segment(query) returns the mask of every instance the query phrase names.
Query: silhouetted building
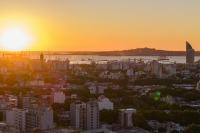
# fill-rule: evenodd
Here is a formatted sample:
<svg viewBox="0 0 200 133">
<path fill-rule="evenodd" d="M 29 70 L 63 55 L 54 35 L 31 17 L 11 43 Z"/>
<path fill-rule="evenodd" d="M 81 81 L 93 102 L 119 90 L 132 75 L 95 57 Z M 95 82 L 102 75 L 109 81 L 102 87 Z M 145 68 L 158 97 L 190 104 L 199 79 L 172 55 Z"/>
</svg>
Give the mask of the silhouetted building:
<svg viewBox="0 0 200 133">
<path fill-rule="evenodd" d="M 186 63 L 194 63 L 194 50 L 190 44 L 186 41 Z"/>
<path fill-rule="evenodd" d="M 44 56 L 42 52 L 40 55 L 41 68 L 43 68 Z"/>
</svg>

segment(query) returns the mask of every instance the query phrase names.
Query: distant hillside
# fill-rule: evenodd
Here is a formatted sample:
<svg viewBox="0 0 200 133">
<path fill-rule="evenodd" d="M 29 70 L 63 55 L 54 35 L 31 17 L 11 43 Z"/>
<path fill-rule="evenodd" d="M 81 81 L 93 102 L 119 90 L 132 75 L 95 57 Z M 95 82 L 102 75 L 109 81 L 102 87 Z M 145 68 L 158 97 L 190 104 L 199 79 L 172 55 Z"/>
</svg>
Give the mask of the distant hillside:
<svg viewBox="0 0 200 133">
<path fill-rule="evenodd" d="M 161 50 L 157 50 L 153 48 L 136 48 L 138 49 L 134 49 L 119 51 L 110 51 L 94 52 L 73 52 L 70 54 L 75 55 L 92 55 L 109 56 L 186 56 L 186 51 L 171 51 Z M 200 51 L 195 51 L 195 56 L 200 56 Z"/>
</svg>

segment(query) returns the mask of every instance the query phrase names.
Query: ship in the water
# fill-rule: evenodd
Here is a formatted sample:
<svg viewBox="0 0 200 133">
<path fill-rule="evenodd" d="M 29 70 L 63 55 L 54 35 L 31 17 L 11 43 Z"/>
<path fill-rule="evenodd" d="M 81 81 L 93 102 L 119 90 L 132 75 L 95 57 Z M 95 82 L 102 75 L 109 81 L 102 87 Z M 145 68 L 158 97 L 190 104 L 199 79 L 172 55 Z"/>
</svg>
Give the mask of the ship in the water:
<svg viewBox="0 0 200 133">
<path fill-rule="evenodd" d="M 162 56 L 158 57 L 157 61 L 158 60 L 170 60 L 165 56 Z"/>
</svg>

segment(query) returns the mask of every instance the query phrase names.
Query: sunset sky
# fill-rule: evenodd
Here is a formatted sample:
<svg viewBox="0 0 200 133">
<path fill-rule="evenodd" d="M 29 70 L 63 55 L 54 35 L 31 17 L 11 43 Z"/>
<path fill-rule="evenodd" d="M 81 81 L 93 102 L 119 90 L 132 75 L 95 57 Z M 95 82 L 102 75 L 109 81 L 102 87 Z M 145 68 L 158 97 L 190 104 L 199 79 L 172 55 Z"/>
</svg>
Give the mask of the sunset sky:
<svg viewBox="0 0 200 133">
<path fill-rule="evenodd" d="M 185 50 L 185 42 L 187 41 L 192 45 L 195 50 L 200 50 L 200 0 L 0 0 L 0 37 L 3 35 L 5 30 L 14 27 L 21 29 L 29 38 L 28 44 L 22 48 L 15 50 L 24 50 L 39 51 L 43 50 L 58 51 L 102 51 L 119 50 L 141 48 L 146 47 L 167 50 Z M 9 48 L 5 48 L 0 43 L 0 51 L 5 50 L 10 50 Z"/>
</svg>

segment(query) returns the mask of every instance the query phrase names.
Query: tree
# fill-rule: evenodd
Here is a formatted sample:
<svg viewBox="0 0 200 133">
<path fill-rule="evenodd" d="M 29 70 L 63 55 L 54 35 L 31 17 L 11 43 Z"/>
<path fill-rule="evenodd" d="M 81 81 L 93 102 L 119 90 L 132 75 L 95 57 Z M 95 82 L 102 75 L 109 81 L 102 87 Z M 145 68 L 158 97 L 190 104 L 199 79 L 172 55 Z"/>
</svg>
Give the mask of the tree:
<svg viewBox="0 0 200 133">
<path fill-rule="evenodd" d="M 138 113 L 133 113 L 132 115 L 132 119 L 133 125 L 137 127 L 141 127 L 142 128 L 145 124 L 146 126 L 146 120 L 142 114 Z"/>
<path fill-rule="evenodd" d="M 51 106 L 53 110 L 58 110 L 62 108 L 63 107 L 61 103 L 52 103 Z"/>
<path fill-rule="evenodd" d="M 184 94 L 183 97 L 185 100 L 185 101 L 190 102 L 194 100 L 195 102 L 195 100 L 199 100 L 200 95 L 196 94 L 197 93 L 188 92 Z"/>
<path fill-rule="evenodd" d="M 169 105 L 169 109 L 174 111 L 175 110 L 180 110 L 181 109 L 179 104 L 178 103 L 174 103 Z"/>
<path fill-rule="evenodd" d="M 116 123 L 118 116 L 118 110 L 114 109 L 115 110 L 111 110 L 103 109 L 104 110 L 100 110 L 100 116 L 99 114 L 100 118 L 100 122 L 104 122 L 109 124 Z"/>
<path fill-rule="evenodd" d="M 3 121 L 3 112 L 0 112 L 0 121 Z"/>
<path fill-rule="evenodd" d="M 58 115 L 57 111 L 53 111 L 53 121 L 58 122 L 60 118 Z"/>
<path fill-rule="evenodd" d="M 134 126 L 139 127 L 140 127 L 146 130 L 151 131 L 153 130 L 151 126 L 147 123 L 145 117 L 143 116 L 144 115 L 139 112 L 136 113 L 133 113 L 132 116 L 132 121 Z"/>
<path fill-rule="evenodd" d="M 51 101 L 51 97 L 48 96 L 46 99 L 47 102 L 50 102 Z"/>
<path fill-rule="evenodd" d="M 166 129 L 161 127 L 162 128 L 158 128 L 158 132 L 161 133 L 165 133 L 166 131 Z"/>
<path fill-rule="evenodd" d="M 70 104 L 76 100 L 74 99 L 68 98 L 70 99 L 66 99 L 64 102 L 63 107 L 65 111 L 70 111 Z"/>
<path fill-rule="evenodd" d="M 156 120 L 160 122 L 169 121 L 171 121 L 171 116 L 165 112 L 161 110 L 142 110 L 144 111 L 140 111 L 142 115 L 146 118 L 144 119 L 151 120 Z"/>
<path fill-rule="evenodd" d="M 190 124 L 192 125 L 190 125 L 185 129 L 183 133 L 200 133 L 200 125 Z"/>
<path fill-rule="evenodd" d="M 90 90 L 87 88 L 80 88 L 82 89 L 77 89 L 77 92 L 78 96 L 83 97 L 81 96 L 89 97 L 90 93 Z"/>
<path fill-rule="evenodd" d="M 179 131 L 178 131 L 174 129 L 175 130 L 170 131 L 170 133 L 179 133 Z"/>
</svg>

